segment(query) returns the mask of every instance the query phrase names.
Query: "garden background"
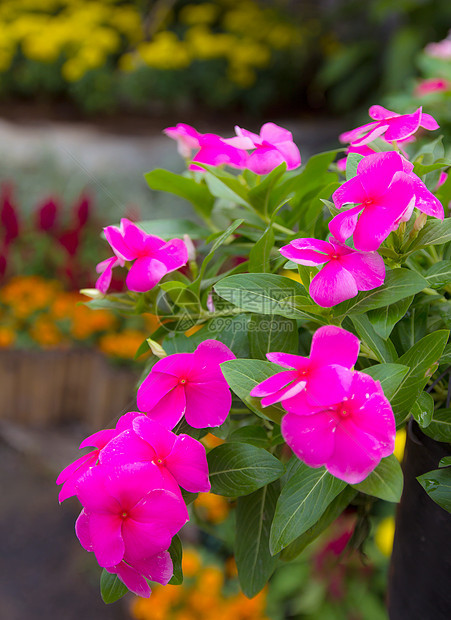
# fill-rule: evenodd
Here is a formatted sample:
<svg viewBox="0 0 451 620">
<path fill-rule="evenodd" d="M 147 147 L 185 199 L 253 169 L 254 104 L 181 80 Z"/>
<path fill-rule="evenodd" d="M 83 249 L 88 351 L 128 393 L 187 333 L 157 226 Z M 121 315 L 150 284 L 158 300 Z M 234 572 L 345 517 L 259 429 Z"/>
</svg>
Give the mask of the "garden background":
<svg viewBox="0 0 451 620">
<path fill-rule="evenodd" d="M 445 38 L 451 25 L 451 6 L 444 0 L 371 1 L 365 5 L 351 0 L 310 2 L 218 0 L 214 2 L 157 1 L 5 0 L 0 4 L 0 215 L 2 223 L 0 265 L 0 474 L 4 496 L 0 512 L 3 535 L 0 539 L 0 614 L 9 620 L 48 618 L 149 618 L 209 618 L 211 600 L 202 599 L 206 588 L 215 593 L 215 606 L 239 618 L 384 619 L 384 589 L 393 528 L 394 505 L 382 502 L 365 549 L 366 565 L 355 555 L 339 562 L 350 528 L 344 518 L 330 537 L 309 548 L 294 565 L 286 565 L 275 574 L 270 591 L 249 602 L 237 595 L 233 560 L 216 538 L 228 540 L 234 513 L 223 498 L 200 498 L 195 509 L 209 525 L 206 531 L 188 530 L 193 549 L 185 557 L 186 586 L 183 595 L 157 588 L 148 605 L 128 599 L 106 607 L 98 594 L 98 566 L 80 547 L 72 531 L 77 502 L 58 508 L 55 478 L 59 470 L 76 456 L 77 440 L 114 420 L 130 403 L 143 361 L 133 359 L 155 317 L 124 319 L 79 305 L 79 290 L 95 283 L 95 263 L 107 257 L 99 229 L 120 219 L 193 219 L 186 202 L 148 189 L 143 174 L 157 166 L 180 172 L 184 166 L 174 143 L 161 133 L 164 128 L 180 122 L 192 123 L 199 131 L 231 135 L 235 123 L 255 131 L 269 119 L 291 130 L 304 158 L 337 145 L 338 134 L 365 119 L 368 106 L 379 102 L 398 112 L 411 112 L 421 105 L 439 121 L 442 133 L 450 137 L 451 61 L 434 56 L 425 46 Z"/>
</svg>

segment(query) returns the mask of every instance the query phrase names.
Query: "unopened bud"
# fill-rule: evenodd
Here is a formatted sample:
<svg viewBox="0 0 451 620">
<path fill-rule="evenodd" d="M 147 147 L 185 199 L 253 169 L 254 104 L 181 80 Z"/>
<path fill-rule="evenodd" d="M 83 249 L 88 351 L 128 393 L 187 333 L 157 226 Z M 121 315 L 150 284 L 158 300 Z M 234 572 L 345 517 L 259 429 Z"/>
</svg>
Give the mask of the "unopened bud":
<svg viewBox="0 0 451 620">
<path fill-rule="evenodd" d="M 417 217 L 414 223 L 413 230 L 413 231 L 417 232 L 421 230 L 424 226 L 427 220 L 427 215 L 424 213 L 420 213 Z"/>
<path fill-rule="evenodd" d="M 97 289 L 95 288 L 87 288 L 85 289 L 81 289 L 80 292 L 81 294 L 91 298 L 92 299 L 97 299 L 103 297 L 103 293 Z"/>
<path fill-rule="evenodd" d="M 149 347 L 154 355 L 159 358 L 163 358 L 167 356 L 167 354 L 163 348 L 159 343 L 155 341 L 148 337 L 147 342 L 149 346 Z"/>
</svg>

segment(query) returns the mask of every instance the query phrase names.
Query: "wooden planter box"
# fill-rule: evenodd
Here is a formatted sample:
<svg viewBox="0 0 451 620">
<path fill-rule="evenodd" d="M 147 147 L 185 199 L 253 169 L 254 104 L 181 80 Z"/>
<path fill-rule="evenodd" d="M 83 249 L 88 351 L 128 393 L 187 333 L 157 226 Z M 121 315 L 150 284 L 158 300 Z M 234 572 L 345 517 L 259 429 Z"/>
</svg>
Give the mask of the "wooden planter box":
<svg viewBox="0 0 451 620">
<path fill-rule="evenodd" d="M 136 408 L 135 394 L 139 372 L 130 369 L 112 365 L 105 356 L 94 350 L 76 348 L 67 350 L 20 350 L 6 349 L 0 350 L 0 419 L 6 419 L 16 423 L 38 426 L 52 425 L 75 421 L 83 422 L 92 432 L 113 425 L 118 417 L 123 413 Z"/>
</svg>

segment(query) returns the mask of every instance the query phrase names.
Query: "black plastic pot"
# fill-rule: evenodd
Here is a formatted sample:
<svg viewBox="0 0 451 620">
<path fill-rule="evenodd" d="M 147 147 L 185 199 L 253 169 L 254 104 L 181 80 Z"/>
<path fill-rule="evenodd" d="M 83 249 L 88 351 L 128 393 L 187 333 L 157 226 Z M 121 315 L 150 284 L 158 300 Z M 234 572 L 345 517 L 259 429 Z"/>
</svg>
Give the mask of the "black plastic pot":
<svg viewBox="0 0 451 620">
<path fill-rule="evenodd" d="M 397 513 L 395 537 L 389 575 L 388 594 L 388 608 L 390 620 L 451 620 L 451 515 L 431 500 L 415 477 L 437 468 L 441 458 L 451 455 L 451 445 L 435 441 L 424 434 L 415 421 L 411 420 L 408 424 L 406 446 L 403 464 L 404 478 L 404 489 Z"/>
</svg>

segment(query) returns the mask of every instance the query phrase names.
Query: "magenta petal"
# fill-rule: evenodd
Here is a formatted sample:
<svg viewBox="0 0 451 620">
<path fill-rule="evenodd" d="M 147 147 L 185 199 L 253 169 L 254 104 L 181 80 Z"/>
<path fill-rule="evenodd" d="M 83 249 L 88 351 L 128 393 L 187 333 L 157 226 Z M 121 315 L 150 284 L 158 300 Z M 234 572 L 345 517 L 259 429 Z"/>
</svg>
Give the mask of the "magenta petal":
<svg viewBox="0 0 451 620">
<path fill-rule="evenodd" d="M 298 458 L 305 462 L 309 467 L 318 467 L 325 464 L 331 456 L 334 450 L 335 438 L 334 433 L 336 426 L 336 421 L 327 410 L 313 415 L 303 416 L 287 413 L 282 420 L 281 427 L 282 436 Z"/>
<path fill-rule="evenodd" d="M 396 172 L 403 172 L 403 159 L 397 152 L 389 152 L 385 153 L 377 153 L 369 155 L 359 162 L 357 170 L 359 177 L 369 199 L 374 199 L 385 194 Z"/>
<path fill-rule="evenodd" d="M 104 567 L 109 572 L 117 575 L 128 589 L 136 595 L 147 599 L 151 595 L 151 590 L 149 585 L 145 578 L 133 567 L 122 561 L 116 567 Z"/>
<path fill-rule="evenodd" d="M 335 433 L 335 448 L 333 453 L 326 464 L 328 471 L 333 475 L 351 484 L 355 484 L 361 482 L 377 466 L 381 459 L 381 448 L 379 442 L 374 438 L 363 432 L 348 418 L 337 426 Z"/>
<path fill-rule="evenodd" d="M 148 234 L 127 218 L 121 218 L 121 229 L 123 232 L 123 238 L 128 247 L 132 250 L 136 257 L 140 256 L 146 247 L 146 243 L 151 239 L 152 247 L 157 248 L 164 244 L 163 240 L 157 237 Z"/>
<path fill-rule="evenodd" d="M 153 524 L 163 524 L 171 534 L 171 538 L 188 520 L 188 515 L 186 507 L 180 493 L 178 495 L 165 489 L 157 489 L 151 491 L 138 502 L 130 511 L 130 517 L 135 522 Z"/>
<path fill-rule="evenodd" d="M 118 421 L 116 425 L 116 429 L 117 433 L 123 432 L 125 430 L 132 428 L 133 420 L 138 416 L 143 416 L 142 412 L 135 411 L 131 412 L 128 412 L 121 416 Z"/>
<path fill-rule="evenodd" d="M 112 498 L 116 498 L 119 505 L 118 515 L 121 511 L 129 512 L 153 489 L 160 489 L 164 487 L 164 482 L 163 477 L 157 465 L 149 462 L 145 463 L 131 463 L 117 467 L 105 467 L 107 475 L 105 475 L 105 488 Z"/>
<path fill-rule="evenodd" d="M 439 128 L 439 126 L 437 122 L 431 115 L 426 113 L 422 113 L 421 118 L 420 126 L 428 130 L 435 130 Z"/>
<path fill-rule="evenodd" d="M 122 530 L 125 549 L 124 559 L 133 566 L 137 560 L 145 556 L 150 556 L 155 555 L 164 550 L 168 549 L 171 543 L 172 536 L 169 530 L 163 522 L 139 522 L 130 517 L 124 520 Z"/>
<path fill-rule="evenodd" d="M 99 565 L 103 567 L 115 566 L 123 559 L 125 548 L 121 530 L 123 521 L 119 515 L 114 515 L 98 513 L 91 513 L 89 517 L 89 530 L 92 543 L 92 547 Z"/>
<path fill-rule="evenodd" d="M 181 487 L 190 492 L 208 492 L 211 488 L 208 475 L 208 467 L 204 445 L 187 435 L 178 435 L 172 451 L 166 459 L 165 465 Z"/>
<path fill-rule="evenodd" d="M 136 292 L 146 292 L 152 289 L 162 278 L 168 272 L 166 265 L 158 259 L 150 257 L 140 257 L 135 260 L 127 275 L 126 281 L 126 285 L 129 290 Z"/>
<path fill-rule="evenodd" d="M 210 381 L 207 383 L 200 383 L 189 382 L 186 386 L 186 406 L 185 417 L 188 424 L 195 428 L 203 428 L 220 426 L 226 419 L 231 407 L 232 401 L 231 393 L 226 382 Z"/>
<path fill-rule="evenodd" d="M 371 118 L 378 121 L 384 120 L 388 118 L 393 118 L 399 115 L 387 109 L 380 105 L 374 105 L 369 108 L 368 113 Z"/>
<path fill-rule="evenodd" d="M 115 514 L 120 510 L 120 506 L 116 499 L 109 494 L 105 486 L 107 479 L 107 471 L 98 466 L 89 469 L 84 473 L 82 477 L 77 480 L 76 485 L 77 495 L 81 503 L 89 512 L 96 511 Z"/>
<path fill-rule="evenodd" d="M 88 551 L 93 551 L 92 542 L 89 527 L 89 516 L 83 508 L 76 522 L 75 527 L 75 531 L 81 545 Z"/>
<path fill-rule="evenodd" d="M 315 367 L 310 371 L 306 389 L 307 399 L 317 406 L 329 406 L 341 402 L 345 396 L 352 382 L 353 372 L 337 365 Z"/>
<path fill-rule="evenodd" d="M 97 280 L 96 279 L 95 288 L 103 294 L 106 294 L 111 283 L 113 273 L 112 270 L 118 263 L 118 258 L 115 256 L 107 260 L 97 264 L 96 271 L 101 274 Z"/>
<path fill-rule="evenodd" d="M 279 365 L 286 368 L 292 369 L 296 369 L 302 371 L 306 370 L 310 367 L 310 362 L 309 358 L 297 355 L 279 352 L 272 352 L 266 354 L 267 359 L 271 362 Z"/>
<path fill-rule="evenodd" d="M 374 140 L 383 134 L 387 129 L 389 127 L 388 122 L 381 121 L 368 133 L 364 136 L 352 142 L 352 146 L 358 147 L 366 145 Z"/>
<path fill-rule="evenodd" d="M 59 475 L 56 480 L 56 484 L 58 485 L 63 483 L 76 473 L 80 469 L 79 475 L 81 475 L 89 466 L 94 465 L 97 459 L 98 455 L 98 449 L 91 452 L 83 455 L 67 466 L 63 469 Z M 83 465 L 87 465 L 84 468 Z"/>
<path fill-rule="evenodd" d="M 287 370 L 273 375 L 257 385 L 251 390 L 250 395 L 252 397 L 261 397 L 271 395 L 287 386 L 291 382 L 298 378 L 297 372 L 291 370 Z"/>
<path fill-rule="evenodd" d="M 308 398 L 304 389 L 303 391 L 291 398 L 285 400 L 281 403 L 283 407 L 287 412 L 292 413 L 296 415 L 302 416 L 306 415 L 308 416 L 319 413 L 323 411 L 324 407 L 315 405 Z"/>
<path fill-rule="evenodd" d="M 204 341 L 198 346 L 193 355 L 192 366 L 189 376 L 189 381 L 197 383 L 199 382 L 204 383 L 211 381 L 225 381 L 220 366 L 223 362 L 235 359 L 235 355 L 226 345 L 219 341 L 209 339 Z"/>
<path fill-rule="evenodd" d="M 291 141 L 286 141 L 277 143 L 277 149 L 281 154 L 284 160 L 287 164 L 287 170 L 292 170 L 298 168 L 301 164 L 301 156 L 298 147 Z"/>
<path fill-rule="evenodd" d="M 268 122 L 263 124 L 260 131 L 260 135 L 261 139 L 266 141 L 272 144 L 276 144 L 282 142 L 292 142 L 293 138 L 292 133 L 288 130 L 283 128 L 272 122 Z"/>
<path fill-rule="evenodd" d="M 338 214 L 329 222 L 329 230 L 336 239 L 342 242 L 346 241 L 354 232 L 358 223 L 359 214 L 363 211 L 363 205 L 358 205 Z"/>
<path fill-rule="evenodd" d="M 108 226 L 104 228 L 104 233 L 107 240 L 114 252 L 116 256 L 126 261 L 131 261 L 137 258 L 137 254 L 133 249 L 128 247 L 127 243 L 124 241 L 123 234 L 120 229 L 115 226 Z"/>
<path fill-rule="evenodd" d="M 188 251 L 184 242 L 179 239 L 173 239 L 165 244 L 159 251 L 158 258 L 166 267 L 168 273 L 175 270 L 185 265 L 188 261 Z"/>
<path fill-rule="evenodd" d="M 415 207 L 422 212 L 430 216 L 443 220 L 444 218 L 444 209 L 442 204 L 428 189 L 421 179 L 415 174 L 411 173 L 409 176 L 415 195 Z"/>
<path fill-rule="evenodd" d="M 133 421 L 133 429 L 140 438 L 145 441 L 155 454 L 155 458 L 163 460 L 170 454 L 173 449 L 177 436 L 155 421 L 150 419 L 145 416 L 140 416 Z"/>
<path fill-rule="evenodd" d="M 358 338 L 343 328 L 329 325 L 320 328 L 313 334 L 310 359 L 317 364 L 329 365 L 332 364 L 338 364 L 349 369 L 355 365 L 359 352 L 360 342 Z"/>
<path fill-rule="evenodd" d="M 339 261 L 335 260 L 329 262 L 312 280 L 309 289 L 309 294 L 316 303 L 322 307 L 331 307 L 357 295 L 358 289 L 354 278 L 347 270 L 342 267 Z"/>
<path fill-rule="evenodd" d="M 129 429 L 120 434 L 114 439 L 101 451 L 100 458 L 101 465 L 119 466 L 131 463 L 142 462 L 146 463 L 155 460 L 156 456 L 155 451 L 151 445 L 136 435 L 134 431 Z"/>
<path fill-rule="evenodd" d="M 136 562 L 136 566 L 143 575 L 152 581 L 165 585 L 169 582 L 173 575 L 173 565 L 169 551 L 163 551 L 156 555 L 145 558 Z"/>
<path fill-rule="evenodd" d="M 368 124 L 358 127 L 354 129 L 343 133 L 339 135 L 340 142 L 345 143 L 354 143 L 362 134 L 367 132 L 373 129 L 380 124 L 377 122 L 373 122 Z"/>
<path fill-rule="evenodd" d="M 325 263 L 329 260 L 329 253 L 333 251 L 333 246 L 329 243 L 319 240 L 308 238 L 303 239 L 296 239 L 289 244 L 280 248 L 280 253 L 287 258 L 297 263 L 309 266 L 314 266 Z"/>
<path fill-rule="evenodd" d="M 364 202 L 367 198 L 367 194 L 358 175 L 344 183 L 333 193 L 332 197 L 333 201 L 337 208 L 342 208 L 344 204 L 352 203 L 353 204 L 359 204 Z"/>
<path fill-rule="evenodd" d="M 385 278 L 385 264 L 383 258 L 376 252 L 369 252 L 363 253 L 353 252 L 340 258 L 341 265 L 351 274 L 355 281 L 358 289 L 361 291 L 371 290 L 382 285 Z"/>
<path fill-rule="evenodd" d="M 412 114 L 407 114 L 399 116 L 390 120 L 389 127 L 384 137 L 387 142 L 402 140 L 414 134 L 419 129 L 421 118 L 421 108 L 419 108 Z"/>
<path fill-rule="evenodd" d="M 144 380 L 138 390 L 137 395 L 137 405 L 140 410 L 146 412 L 150 410 L 161 401 L 161 399 L 174 389 L 178 385 L 179 381 L 178 377 L 164 372 L 159 372 L 154 370 L 155 366 L 150 373 Z"/>
<path fill-rule="evenodd" d="M 176 353 L 161 359 L 152 367 L 152 372 L 165 373 L 180 378 L 186 378 L 190 374 L 194 361 L 194 353 Z"/>
<path fill-rule="evenodd" d="M 260 146 L 247 158 L 246 167 L 255 173 L 259 175 L 267 174 L 277 167 L 284 161 L 285 161 L 281 153 L 273 146 Z"/>
<path fill-rule="evenodd" d="M 104 447 L 109 441 L 117 435 L 117 430 L 113 429 L 104 429 L 93 434 L 89 436 L 84 440 L 81 443 L 79 447 L 81 449 L 88 447 L 93 446 L 100 449 Z"/>
<path fill-rule="evenodd" d="M 182 385 L 178 385 L 166 395 L 150 409 L 149 408 L 146 412 L 149 418 L 156 421 L 169 430 L 173 429 L 183 416 L 185 413 L 187 403 L 186 402 L 186 398 L 185 387 Z"/>
<path fill-rule="evenodd" d="M 286 399 L 290 400 L 305 391 L 306 380 L 295 380 L 287 386 L 276 392 L 270 395 L 266 396 L 261 399 L 261 406 L 266 407 L 272 405 L 277 402 L 283 403 Z"/>
<path fill-rule="evenodd" d="M 395 444 L 396 427 L 393 412 L 389 401 L 383 396 L 376 393 L 369 397 L 364 407 L 353 415 L 353 421 L 358 428 L 375 438 L 379 443 L 381 457 L 386 457 L 393 453 Z"/>
</svg>

